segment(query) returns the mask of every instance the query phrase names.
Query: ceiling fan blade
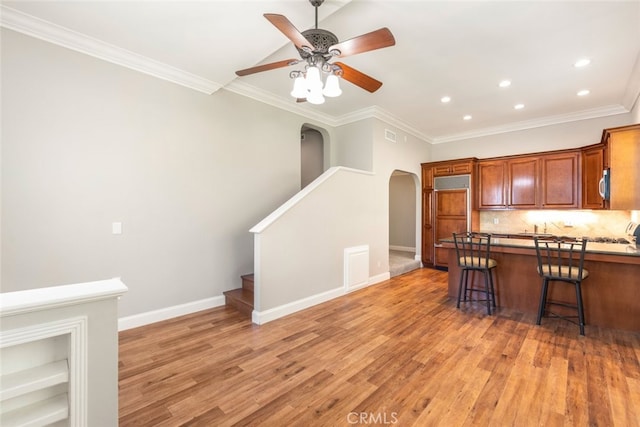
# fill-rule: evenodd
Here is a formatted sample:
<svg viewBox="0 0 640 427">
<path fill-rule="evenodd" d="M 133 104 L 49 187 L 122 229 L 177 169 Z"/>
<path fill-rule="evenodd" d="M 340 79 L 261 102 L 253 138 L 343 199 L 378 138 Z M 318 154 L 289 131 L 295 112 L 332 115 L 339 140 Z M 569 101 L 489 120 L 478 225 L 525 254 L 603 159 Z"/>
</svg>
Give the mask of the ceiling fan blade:
<svg viewBox="0 0 640 427">
<path fill-rule="evenodd" d="M 285 60 L 261 65 L 241 70 L 235 72 L 239 76 L 244 76 L 256 73 L 270 70 L 284 67 L 297 64 L 300 61 L 296 59 L 289 59 Z"/>
<path fill-rule="evenodd" d="M 288 38 L 292 41 L 297 48 L 302 49 L 305 47 L 312 51 L 314 48 L 313 44 L 309 42 L 285 16 L 277 14 L 264 14 L 263 16 L 273 24 L 277 28 Z"/>
<path fill-rule="evenodd" d="M 372 93 L 379 89 L 383 83 L 359 71 L 340 62 L 337 62 L 333 64 L 339 66 L 342 70 L 342 78 L 350 82 L 355 85 L 360 87 Z"/>
<path fill-rule="evenodd" d="M 375 31 L 344 41 L 329 47 L 328 51 L 331 52 L 335 50 L 339 52 L 335 57 L 344 57 L 378 49 L 395 45 L 395 38 L 388 28 L 384 27 Z"/>
</svg>

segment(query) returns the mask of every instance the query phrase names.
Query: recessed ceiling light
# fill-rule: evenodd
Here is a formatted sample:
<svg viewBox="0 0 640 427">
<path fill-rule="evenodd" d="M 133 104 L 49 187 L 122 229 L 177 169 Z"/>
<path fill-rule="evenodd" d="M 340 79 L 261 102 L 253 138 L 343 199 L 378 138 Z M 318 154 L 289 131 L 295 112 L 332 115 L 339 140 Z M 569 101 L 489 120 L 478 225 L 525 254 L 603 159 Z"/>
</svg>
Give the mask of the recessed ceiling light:
<svg viewBox="0 0 640 427">
<path fill-rule="evenodd" d="M 589 65 L 591 61 L 587 58 L 584 58 L 579 60 L 574 63 L 574 67 L 578 68 L 583 67 Z"/>
<path fill-rule="evenodd" d="M 509 87 L 511 85 L 511 81 L 509 80 L 503 80 L 499 83 L 499 87 L 504 88 Z"/>
<path fill-rule="evenodd" d="M 472 118 L 472 116 L 470 115 L 465 115 L 464 117 L 463 115 L 463 120 L 471 120 Z"/>
<path fill-rule="evenodd" d="M 451 101 L 451 98 L 448 96 L 444 96 L 441 98 L 441 102 L 443 103 L 447 103 Z"/>
<path fill-rule="evenodd" d="M 581 90 L 578 92 L 577 93 L 578 96 L 585 96 L 589 94 L 590 92 L 589 90 L 585 89 L 583 90 Z"/>
<path fill-rule="evenodd" d="M 524 104 L 521 103 L 519 104 L 514 105 L 514 109 L 519 110 L 524 108 Z"/>
</svg>

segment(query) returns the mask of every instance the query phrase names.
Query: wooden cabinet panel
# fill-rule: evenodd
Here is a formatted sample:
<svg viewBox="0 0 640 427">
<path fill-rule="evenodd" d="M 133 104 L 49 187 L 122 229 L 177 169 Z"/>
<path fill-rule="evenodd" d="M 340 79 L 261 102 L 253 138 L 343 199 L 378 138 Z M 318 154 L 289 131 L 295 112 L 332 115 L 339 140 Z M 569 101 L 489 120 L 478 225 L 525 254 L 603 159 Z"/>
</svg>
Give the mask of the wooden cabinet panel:
<svg viewBox="0 0 640 427">
<path fill-rule="evenodd" d="M 472 173 L 472 163 L 470 162 L 466 162 L 462 163 L 456 163 L 451 165 L 451 173 L 455 175 L 460 174 L 468 174 Z"/>
<path fill-rule="evenodd" d="M 528 157 L 524 158 L 509 160 L 507 164 L 508 168 L 508 205 L 513 208 L 533 209 L 539 207 L 539 201 L 538 190 L 539 186 L 538 179 L 539 161 L 538 157 Z"/>
<path fill-rule="evenodd" d="M 447 190 L 435 191 L 435 210 L 434 237 L 436 244 L 440 239 L 447 238 L 451 238 L 453 233 L 463 233 L 467 231 L 468 225 L 468 214 L 467 205 L 468 191 L 459 189 L 461 190 Z M 436 255 L 435 262 L 436 266 L 447 267 L 447 257 L 438 257 L 438 248 L 436 245 L 435 250 Z"/>
<path fill-rule="evenodd" d="M 605 201 L 601 196 L 599 190 L 599 183 L 602 176 L 605 165 L 604 161 L 605 153 L 605 146 L 602 143 L 582 150 L 582 209 L 605 209 Z"/>
<path fill-rule="evenodd" d="M 636 210 L 640 209 L 640 124 L 635 125 L 606 130 L 605 135 L 608 140 L 609 148 L 609 163 L 611 175 L 610 180 L 610 209 L 623 210 Z"/>
<path fill-rule="evenodd" d="M 478 162 L 478 181 L 476 203 L 477 209 L 498 209 L 507 207 L 506 194 L 505 189 L 507 173 L 506 165 L 506 161 L 490 161 L 482 162 Z"/>
<path fill-rule="evenodd" d="M 423 166 L 422 169 L 422 174 L 423 188 L 426 189 L 432 189 L 433 187 L 433 170 L 432 168 L 427 166 Z"/>
<path fill-rule="evenodd" d="M 432 166 L 433 176 L 446 176 L 453 175 L 468 174 L 472 173 L 473 169 L 473 160 L 469 159 L 465 159 L 465 161 L 443 162 L 438 162 Z"/>
<path fill-rule="evenodd" d="M 434 266 L 434 243 L 433 220 L 434 220 L 432 207 L 433 207 L 433 189 L 425 189 L 423 192 L 423 204 L 422 219 L 423 223 L 422 232 L 422 263 L 426 266 Z"/>
<path fill-rule="evenodd" d="M 542 207 L 547 209 L 564 208 L 580 208 L 579 191 L 581 189 L 580 176 L 580 163 L 581 157 L 578 151 L 563 154 L 547 155 L 541 157 L 542 199 Z"/>
</svg>

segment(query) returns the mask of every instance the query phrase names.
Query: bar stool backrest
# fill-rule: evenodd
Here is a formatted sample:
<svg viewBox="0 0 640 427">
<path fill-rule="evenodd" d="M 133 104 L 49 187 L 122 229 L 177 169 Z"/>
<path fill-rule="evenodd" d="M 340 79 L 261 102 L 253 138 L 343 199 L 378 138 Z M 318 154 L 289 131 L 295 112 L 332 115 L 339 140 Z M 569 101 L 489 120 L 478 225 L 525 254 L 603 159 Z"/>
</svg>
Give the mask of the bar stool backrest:
<svg viewBox="0 0 640 427">
<path fill-rule="evenodd" d="M 580 281 L 587 277 L 588 273 L 584 268 L 584 259 L 587 242 L 585 238 L 579 240 L 568 238 L 552 237 L 554 238 L 544 238 L 534 237 L 538 266 L 538 272 L 542 277 L 546 277 L 552 280 L 573 281 Z"/>
<path fill-rule="evenodd" d="M 487 269 L 495 267 L 495 261 L 490 259 L 491 234 L 474 232 L 469 232 L 461 234 L 453 233 L 453 236 L 458 264 L 461 268 L 472 269 Z"/>
</svg>

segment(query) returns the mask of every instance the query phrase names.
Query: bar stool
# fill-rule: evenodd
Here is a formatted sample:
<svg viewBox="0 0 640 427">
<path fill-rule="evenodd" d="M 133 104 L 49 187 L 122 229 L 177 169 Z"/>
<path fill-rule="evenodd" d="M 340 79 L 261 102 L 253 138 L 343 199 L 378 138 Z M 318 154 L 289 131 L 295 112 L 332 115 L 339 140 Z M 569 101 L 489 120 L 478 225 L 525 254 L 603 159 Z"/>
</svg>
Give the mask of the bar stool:
<svg viewBox="0 0 640 427">
<path fill-rule="evenodd" d="M 540 325 L 543 316 L 561 318 L 576 323 L 573 319 L 577 318 L 581 336 L 585 336 L 584 329 L 585 322 L 581 286 L 582 281 L 588 277 L 589 273 L 583 266 L 587 239 L 578 240 L 565 238 L 542 239 L 534 236 L 538 264 L 537 270 L 542 279 L 542 287 L 536 324 Z M 577 299 L 575 304 L 550 300 L 547 299 L 549 284 L 556 282 L 574 284 Z M 547 308 L 554 305 L 566 307 L 577 310 L 577 316 L 554 313 Z"/>
<path fill-rule="evenodd" d="M 492 309 L 496 307 L 493 276 L 492 273 L 497 264 L 495 260 L 490 258 L 491 235 L 486 233 L 469 232 L 462 234 L 453 233 L 457 262 L 461 270 L 460 275 L 459 287 L 456 307 L 460 309 L 460 303 L 462 299 L 466 302 L 468 296 L 470 301 L 473 292 L 485 295 L 485 299 L 476 299 L 477 302 L 486 302 L 487 306 L 487 314 L 491 315 Z M 473 286 L 473 274 L 476 270 L 480 272 L 484 275 L 484 289 Z M 471 288 L 469 285 L 469 272 L 473 272 L 472 273 Z"/>
</svg>

